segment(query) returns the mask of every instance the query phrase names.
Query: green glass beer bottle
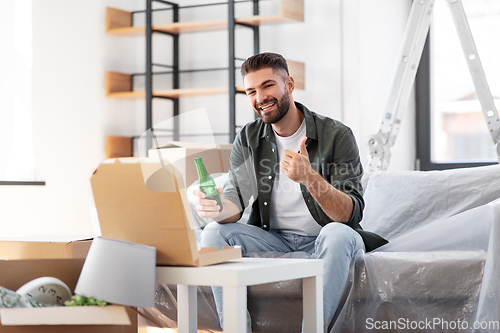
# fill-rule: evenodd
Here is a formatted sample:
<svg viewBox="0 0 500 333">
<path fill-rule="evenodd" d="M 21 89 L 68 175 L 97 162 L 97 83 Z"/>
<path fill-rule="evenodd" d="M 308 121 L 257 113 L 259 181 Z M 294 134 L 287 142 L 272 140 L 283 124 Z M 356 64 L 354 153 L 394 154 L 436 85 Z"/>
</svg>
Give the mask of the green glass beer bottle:
<svg viewBox="0 0 500 333">
<path fill-rule="evenodd" d="M 194 158 L 197 169 L 199 177 L 199 182 L 200 190 L 206 195 L 205 199 L 211 200 L 215 200 L 220 207 L 219 212 L 222 211 L 223 207 L 217 188 L 215 182 L 206 169 L 202 160 L 200 156 Z"/>
</svg>

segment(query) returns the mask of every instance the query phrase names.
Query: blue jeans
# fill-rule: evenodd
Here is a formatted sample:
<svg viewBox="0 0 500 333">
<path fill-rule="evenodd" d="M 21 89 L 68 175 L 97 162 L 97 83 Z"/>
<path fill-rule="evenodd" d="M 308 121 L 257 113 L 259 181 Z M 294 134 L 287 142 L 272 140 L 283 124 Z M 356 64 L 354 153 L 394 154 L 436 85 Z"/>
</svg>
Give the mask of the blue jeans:
<svg viewBox="0 0 500 333">
<path fill-rule="evenodd" d="M 221 224 L 214 222 L 207 225 L 204 229 L 201 236 L 201 246 L 206 247 L 216 247 L 220 249 L 224 246 L 241 246 L 243 254 L 272 251 L 284 253 L 303 251 L 315 258 L 323 259 L 324 264 L 323 287 L 324 302 L 324 323 L 326 332 L 338 306 L 343 292 L 348 280 L 349 267 L 356 253 L 360 250 L 364 250 L 364 245 L 361 236 L 346 224 L 332 222 L 323 227 L 317 237 L 312 237 L 280 233 L 272 231 L 266 231 L 258 227 L 239 223 L 231 223 Z M 222 287 L 212 287 L 218 313 L 222 327 L 223 323 L 222 306 Z M 248 332 L 251 332 L 250 319 L 248 314 Z"/>
</svg>

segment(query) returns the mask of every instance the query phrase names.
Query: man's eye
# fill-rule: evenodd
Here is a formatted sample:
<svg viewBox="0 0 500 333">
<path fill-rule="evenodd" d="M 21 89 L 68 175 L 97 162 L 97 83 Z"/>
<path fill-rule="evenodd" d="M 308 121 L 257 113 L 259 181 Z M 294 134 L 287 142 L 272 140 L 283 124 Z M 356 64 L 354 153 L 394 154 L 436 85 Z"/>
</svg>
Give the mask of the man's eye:
<svg viewBox="0 0 500 333">
<path fill-rule="evenodd" d="M 248 94 L 246 95 L 251 96 L 255 94 L 255 91 L 251 91 L 246 93 Z"/>
</svg>

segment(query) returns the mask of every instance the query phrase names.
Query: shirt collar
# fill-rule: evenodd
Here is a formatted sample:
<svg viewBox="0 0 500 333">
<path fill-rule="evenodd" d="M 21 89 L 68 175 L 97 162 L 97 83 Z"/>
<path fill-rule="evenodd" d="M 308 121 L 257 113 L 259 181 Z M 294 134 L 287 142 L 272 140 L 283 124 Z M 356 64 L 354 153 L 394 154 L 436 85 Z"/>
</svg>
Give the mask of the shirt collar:
<svg viewBox="0 0 500 333">
<path fill-rule="evenodd" d="M 317 134 L 316 123 L 312 113 L 308 108 L 301 104 L 297 102 L 295 102 L 297 108 L 303 112 L 305 117 L 306 125 L 306 134 L 307 138 L 317 140 Z"/>
</svg>

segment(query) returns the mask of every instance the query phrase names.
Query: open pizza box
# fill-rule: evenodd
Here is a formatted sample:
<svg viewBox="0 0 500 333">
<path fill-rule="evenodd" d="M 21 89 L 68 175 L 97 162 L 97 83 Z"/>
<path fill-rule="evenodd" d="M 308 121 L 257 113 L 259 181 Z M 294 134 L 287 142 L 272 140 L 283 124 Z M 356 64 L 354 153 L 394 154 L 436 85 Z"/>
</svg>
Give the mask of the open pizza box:
<svg viewBox="0 0 500 333">
<path fill-rule="evenodd" d="M 128 241 L 156 247 L 157 251 L 157 265 L 188 266 L 202 266 L 214 264 L 241 257 L 241 247 L 229 247 L 219 250 L 212 248 L 198 248 L 192 226 L 190 209 L 186 194 L 186 186 L 183 173 L 176 171 L 175 163 L 166 162 L 161 158 L 123 158 L 106 160 L 100 164 L 91 179 L 92 188 L 102 234 L 103 237 Z M 192 160 L 195 156 L 189 156 L 185 158 Z M 219 157 L 213 161 L 220 161 Z M 209 165 L 205 166 L 210 169 Z"/>
</svg>

